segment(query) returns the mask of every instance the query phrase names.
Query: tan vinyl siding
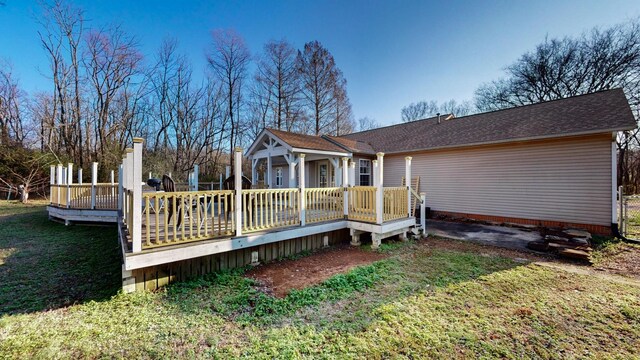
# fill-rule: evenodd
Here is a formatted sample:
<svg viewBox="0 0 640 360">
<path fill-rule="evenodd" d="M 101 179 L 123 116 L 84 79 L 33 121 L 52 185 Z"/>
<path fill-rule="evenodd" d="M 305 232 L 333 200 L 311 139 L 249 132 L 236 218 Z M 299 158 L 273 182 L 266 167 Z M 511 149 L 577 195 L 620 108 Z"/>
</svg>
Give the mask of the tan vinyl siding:
<svg viewBox="0 0 640 360">
<path fill-rule="evenodd" d="M 611 134 L 603 134 L 595 136 L 544 141 L 443 151 L 435 151 L 412 154 L 412 176 L 420 176 L 420 191 L 427 193 L 427 206 L 434 210 L 463 213 L 600 225 L 611 225 Z M 406 155 L 389 155 L 384 158 L 384 186 L 398 186 L 404 173 Z"/>
</svg>

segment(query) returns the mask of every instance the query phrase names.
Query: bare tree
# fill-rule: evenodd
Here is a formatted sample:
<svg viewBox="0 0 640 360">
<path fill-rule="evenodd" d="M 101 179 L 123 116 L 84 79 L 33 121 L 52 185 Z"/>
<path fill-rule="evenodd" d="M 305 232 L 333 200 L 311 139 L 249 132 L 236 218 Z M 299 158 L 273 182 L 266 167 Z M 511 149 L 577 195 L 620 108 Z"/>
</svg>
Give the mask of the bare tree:
<svg viewBox="0 0 640 360">
<path fill-rule="evenodd" d="M 302 92 L 312 115 L 311 116 L 314 122 L 314 133 L 318 135 L 327 130 L 334 120 L 333 115 L 335 103 L 335 83 L 337 79 L 337 70 L 334 59 L 330 52 L 317 41 L 313 41 L 305 44 L 303 51 L 298 51 L 297 60 L 298 68 L 302 81 Z"/>
<path fill-rule="evenodd" d="M 439 105 L 437 101 L 421 101 L 414 103 L 402 108 L 401 113 L 401 118 L 403 122 L 418 120 L 436 116 L 438 113 L 443 114 L 452 114 L 457 117 L 469 115 L 473 112 L 473 108 L 470 102 L 466 101 L 459 103 L 456 100 L 452 99 Z"/>
<path fill-rule="evenodd" d="M 18 83 L 13 74 L 11 65 L 5 62 L 0 62 L 0 145 L 16 144 L 22 146 L 25 140 L 24 117 L 26 98 L 26 94 L 20 88 Z"/>
<path fill-rule="evenodd" d="M 472 114 L 473 112 L 473 107 L 469 101 L 464 101 L 460 103 L 453 99 L 450 100 L 443 103 L 439 106 L 440 112 L 442 114 L 451 114 L 456 117 L 460 117 Z"/>
<path fill-rule="evenodd" d="M 532 51 L 524 54 L 515 62 L 506 68 L 506 77 L 481 86 L 476 91 L 476 107 L 484 111 L 504 108 L 552 100 L 614 88 L 623 88 L 637 118 L 640 107 L 640 21 L 635 20 L 605 29 L 594 29 L 575 38 L 546 39 Z M 627 157 L 630 147 L 638 145 L 637 130 L 622 133 L 618 138 L 619 161 L 618 166 L 618 183 L 627 184 L 630 180 L 629 176 L 630 172 Z"/>
<path fill-rule="evenodd" d="M 227 117 L 230 126 L 228 130 L 229 148 L 230 153 L 233 151 L 238 141 L 238 134 L 242 125 L 240 114 L 242 103 L 242 90 L 243 81 L 246 77 L 247 67 L 250 61 L 250 54 L 241 36 L 232 30 L 217 30 L 212 32 L 213 40 L 212 48 L 207 57 L 208 62 L 214 73 L 223 86 L 223 93 L 226 99 L 227 107 Z"/>
<path fill-rule="evenodd" d="M 351 104 L 348 97 L 346 87 L 346 80 L 343 76 L 341 71 L 337 70 L 337 79 L 334 84 L 334 90 L 335 104 L 334 115 L 335 135 L 338 136 L 353 132 L 355 125 L 353 119 Z"/>
<path fill-rule="evenodd" d="M 61 0 L 57 0 L 51 3 L 43 5 L 43 17 L 39 20 L 43 30 L 38 32 L 41 43 L 49 58 L 54 90 L 53 102 L 55 103 L 55 110 L 52 115 L 54 119 L 52 131 L 55 135 L 50 138 L 55 142 L 47 146 L 67 154 L 81 167 L 84 161 L 83 150 L 83 126 L 81 119 L 80 63 L 78 58 L 80 42 L 84 27 L 83 11 Z"/>
<path fill-rule="evenodd" d="M 357 127 L 357 131 L 364 131 L 374 129 L 380 127 L 379 123 L 375 120 L 375 119 L 367 117 L 363 117 L 359 119 L 358 120 Z"/>
<path fill-rule="evenodd" d="M 299 75 L 296 66 L 296 50 L 285 40 L 268 42 L 264 47 L 264 52 L 257 64 L 257 69 L 255 79 L 255 85 L 258 107 L 265 110 L 265 115 L 263 121 L 263 126 L 269 125 L 281 129 L 291 129 L 297 118 L 298 113 L 290 110 L 299 100 L 300 94 Z"/>
<path fill-rule="evenodd" d="M 412 121 L 426 118 L 434 115 L 439 112 L 439 107 L 436 101 L 426 102 L 428 101 L 419 101 L 419 102 L 411 104 L 402 108 L 401 113 L 401 120 L 404 122 Z"/>
<path fill-rule="evenodd" d="M 87 35 L 86 40 L 84 63 L 91 88 L 91 107 L 93 111 L 92 117 L 93 129 L 93 151 L 96 161 L 104 162 L 109 154 L 119 146 L 118 134 L 126 129 L 122 127 L 122 119 L 118 118 L 124 114 L 120 111 L 116 112 L 115 106 L 117 101 L 126 102 L 131 95 L 126 89 L 131 80 L 140 71 L 139 67 L 142 56 L 133 37 L 127 35 L 118 26 L 107 30 L 92 31 Z M 113 116 L 114 112 L 120 116 Z"/>
</svg>

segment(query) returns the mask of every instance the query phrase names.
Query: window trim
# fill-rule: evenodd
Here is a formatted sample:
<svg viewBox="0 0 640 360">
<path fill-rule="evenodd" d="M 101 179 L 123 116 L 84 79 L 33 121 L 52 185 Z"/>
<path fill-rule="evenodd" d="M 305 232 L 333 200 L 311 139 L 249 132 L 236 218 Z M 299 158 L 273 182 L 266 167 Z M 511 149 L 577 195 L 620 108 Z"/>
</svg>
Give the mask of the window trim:
<svg viewBox="0 0 640 360">
<path fill-rule="evenodd" d="M 358 166 L 359 170 L 357 171 L 359 172 L 358 183 L 361 186 L 370 186 L 371 184 L 372 176 L 371 171 L 372 173 L 372 164 L 370 159 L 359 159 Z M 368 176 L 368 185 L 362 185 L 362 180 L 361 180 L 363 175 Z M 368 172 L 362 172 L 362 168 L 363 168 L 362 164 L 363 162 L 368 163 L 368 166 L 363 166 L 368 169 Z"/>
</svg>

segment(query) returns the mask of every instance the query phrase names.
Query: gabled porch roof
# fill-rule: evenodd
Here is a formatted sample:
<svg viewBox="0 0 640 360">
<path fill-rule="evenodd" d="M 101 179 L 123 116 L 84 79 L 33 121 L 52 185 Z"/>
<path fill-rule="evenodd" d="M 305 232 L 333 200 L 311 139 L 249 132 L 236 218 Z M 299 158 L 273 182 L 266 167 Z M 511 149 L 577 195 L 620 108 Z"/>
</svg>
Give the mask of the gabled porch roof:
<svg viewBox="0 0 640 360">
<path fill-rule="evenodd" d="M 253 158 L 265 158 L 269 156 L 284 156 L 291 153 L 299 153 L 323 155 L 335 157 L 352 157 L 352 152 L 335 142 L 328 139 L 323 136 L 318 136 L 299 134 L 268 128 L 264 128 L 247 151 L 246 155 Z"/>
</svg>

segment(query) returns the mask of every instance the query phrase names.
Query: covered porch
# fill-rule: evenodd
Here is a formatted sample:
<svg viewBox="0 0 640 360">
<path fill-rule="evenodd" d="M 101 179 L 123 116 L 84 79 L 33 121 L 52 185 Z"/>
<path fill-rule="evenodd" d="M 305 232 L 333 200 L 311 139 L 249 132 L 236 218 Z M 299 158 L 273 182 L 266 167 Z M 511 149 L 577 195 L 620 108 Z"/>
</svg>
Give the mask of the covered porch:
<svg viewBox="0 0 640 360">
<path fill-rule="evenodd" d="M 306 188 L 318 188 L 341 187 L 346 183 L 343 178 L 343 169 L 348 169 L 348 178 L 350 184 L 355 184 L 355 165 L 352 152 L 337 144 L 319 137 L 284 132 L 271 129 L 264 129 L 245 153 L 251 162 L 251 179 L 254 187 L 271 189 L 282 188 L 297 188 L 301 179 L 299 170 L 300 155 L 304 155 L 306 164 L 304 180 Z"/>
</svg>

